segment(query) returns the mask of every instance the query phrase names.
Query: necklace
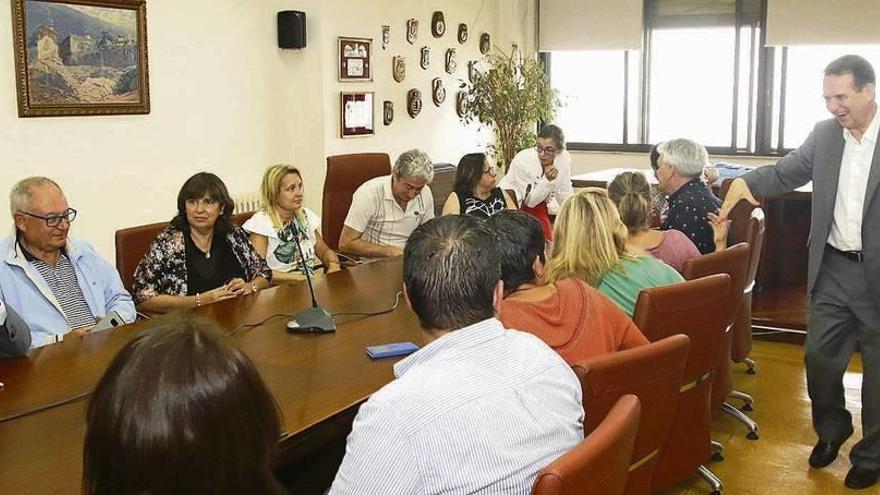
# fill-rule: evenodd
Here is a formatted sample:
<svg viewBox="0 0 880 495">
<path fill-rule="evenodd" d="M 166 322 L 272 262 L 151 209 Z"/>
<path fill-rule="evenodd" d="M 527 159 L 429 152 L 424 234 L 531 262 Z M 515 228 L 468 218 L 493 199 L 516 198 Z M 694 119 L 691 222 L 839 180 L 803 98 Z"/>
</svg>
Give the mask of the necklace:
<svg viewBox="0 0 880 495">
<path fill-rule="evenodd" d="M 204 253 L 206 259 L 210 259 L 211 257 L 212 240 L 212 236 L 204 243 L 208 245 L 205 249 L 200 245 L 200 241 L 194 236 L 191 233 L 190 236 L 194 244 L 198 249 Z"/>
</svg>

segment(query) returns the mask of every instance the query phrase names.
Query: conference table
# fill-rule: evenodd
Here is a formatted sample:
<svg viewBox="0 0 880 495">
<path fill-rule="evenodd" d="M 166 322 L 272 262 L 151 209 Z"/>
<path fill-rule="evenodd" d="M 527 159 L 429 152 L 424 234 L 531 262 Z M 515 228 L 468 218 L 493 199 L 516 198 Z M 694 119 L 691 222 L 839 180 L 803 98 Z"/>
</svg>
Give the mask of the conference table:
<svg viewBox="0 0 880 495">
<path fill-rule="evenodd" d="M 297 450 L 323 426 L 342 416 L 351 417 L 362 402 L 393 378 L 393 364 L 401 358 L 371 360 L 364 351 L 367 346 L 408 340 L 422 346 L 427 341 L 415 315 L 400 296 L 400 305 L 393 311 L 375 316 L 337 315 L 337 332 L 328 334 L 291 334 L 286 331 L 287 316 L 271 316 L 293 313 L 311 304 L 306 283 L 268 288 L 257 293 L 191 310 L 213 319 L 227 329 L 254 363 L 275 397 L 283 416 L 278 463 L 297 455 Z M 0 492 L 12 494 L 44 493 L 63 494 L 80 492 L 87 398 L 80 398 L 92 390 L 117 351 L 146 325 L 145 320 L 109 330 L 72 338 L 34 350 L 26 357 L 0 360 L 0 436 Z M 315 279 L 318 303 L 332 313 L 349 312 L 373 313 L 391 308 L 402 285 L 402 261 L 401 257 L 365 264 Z M 5 421 L 4 418 L 72 399 L 69 403 Z M 267 318 L 266 323 L 246 327 Z"/>
<path fill-rule="evenodd" d="M 808 307 L 806 287 L 807 269 L 807 242 L 810 228 L 812 189 L 811 182 L 791 192 L 759 199 L 765 212 L 766 222 L 765 240 L 754 289 L 752 319 L 753 328 L 771 330 L 780 329 L 802 331 L 806 330 Z M 657 185 L 657 180 L 650 169 L 611 168 L 604 170 L 572 176 L 573 187 L 604 187 L 622 172 L 635 171 L 643 173 L 650 184 Z M 712 187 L 715 193 L 720 194 L 719 188 Z"/>
</svg>

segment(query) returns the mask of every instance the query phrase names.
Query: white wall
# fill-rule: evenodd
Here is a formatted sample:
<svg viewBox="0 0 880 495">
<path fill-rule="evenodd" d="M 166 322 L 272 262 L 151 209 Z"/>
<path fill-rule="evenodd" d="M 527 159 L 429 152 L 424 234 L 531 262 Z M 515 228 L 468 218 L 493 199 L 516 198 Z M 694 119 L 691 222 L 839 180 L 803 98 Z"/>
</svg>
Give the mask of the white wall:
<svg viewBox="0 0 880 495">
<path fill-rule="evenodd" d="M 69 203 L 81 213 L 74 226 L 74 235 L 90 240 L 107 258 L 113 260 L 113 232 L 119 228 L 171 218 L 176 194 L 183 181 L 195 171 L 210 170 L 223 178 L 232 193 L 254 190 L 264 165 L 280 160 L 317 159 L 301 139 L 289 139 L 305 126 L 288 116 L 297 114 L 301 73 L 306 73 L 305 66 L 319 56 L 314 51 L 290 52 L 276 49 L 275 11 L 313 2 L 264 1 L 259 9 L 250 2 L 191 0 L 184 2 L 148 2 L 147 13 L 150 84 L 152 113 L 148 115 L 18 119 L 12 49 L 0 50 L 0 142 L 4 172 L 3 195 L 16 180 L 29 175 L 47 175 L 58 180 L 67 193 Z M 0 39 L 11 40 L 9 9 L 0 18 Z M 12 221 L 4 210 L 0 217 L 0 229 L 8 233 Z M 308 116 L 320 120 L 320 112 Z"/>
<path fill-rule="evenodd" d="M 149 73 L 152 111 L 150 115 L 18 119 L 12 49 L 0 50 L 0 154 L 4 170 L 0 191 L 5 196 L 15 180 L 32 175 L 47 175 L 61 182 L 71 205 L 80 211 L 72 234 L 89 240 L 109 261 L 114 259 L 113 233 L 120 228 L 169 219 L 173 215 L 176 193 L 185 178 L 204 169 L 219 174 L 233 194 L 256 191 L 261 174 L 266 165 L 282 161 L 296 163 L 305 174 L 307 206 L 319 211 L 326 155 L 363 151 L 385 151 L 393 156 L 415 146 L 426 150 L 434 160 L 456 162 L 462 154 L 484 146 L 492 134 L 461 125 L 453 109 L 458 78 L 466 78 L 468 60 L 477 57 L 480 32 L 491 32 L 494 45 L 506 48 L 513 39 L 527 49 L 534 44 L 533 3 L 529 0 L 450 0 L 432 3 L 425 0 L 382 0 L 351 2 L 344 0 L 191 0 L 175 2 L 149 0 L 147 7 Z M 377 127 L 375 137 L 339 139 L 339 90 L 375 91 Z M 336 72 L 336 36 L 374 37 L 374 82 L 339 84 Z M 308 48 L 301 50 L 277 49 L 275 12 L 293 9 L 307 12 Z M 423 92 L 423 112 L 414 120 L 406 114 L 406 91 L 418 86 Z M 442 75 L 448 92 L 444 105 L 438 109 L 431 101 L 430 80 Z M 448 26 L 444 38 L 436 39 L 429 34 L 431 13 L 442 8 Z M 397 84 L 391 77 L 391 57 L 398 54 L 407 56 L 407 80 Z M 448 46 L 458 50 L 458 70 L 453 77 L 443 71 L 443 57 Z M 420 34 L 415 46 L 405 42 L 405 21 L 412 16 L 420 20 Z M 381 100 L 393 99 L 396 119 L 389 128 L 381 124 Z M 427 72 L 418 67 L 419 48 L 426 44 L 432 47 L 432 65 Z M 0 18 L 0 39 L 12 40 L 10 8 Z M 392 43 L 384 52 L 379 45 L 382 24 L 392 25 Z M 466 45 L 457 44 L 456 33 L 459 22 L 468 23 L 470 37 Z M 0 216 L 0 231 L 9 233 L 12 223 L 4 208 Z"/>
</svg>

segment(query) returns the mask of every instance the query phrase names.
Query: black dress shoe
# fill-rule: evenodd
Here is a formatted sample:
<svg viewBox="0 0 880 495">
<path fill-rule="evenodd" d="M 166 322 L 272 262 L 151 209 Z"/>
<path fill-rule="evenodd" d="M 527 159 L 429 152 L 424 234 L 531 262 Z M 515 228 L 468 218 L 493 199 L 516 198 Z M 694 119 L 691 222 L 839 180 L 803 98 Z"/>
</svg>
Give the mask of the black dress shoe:
<svg viewBox="0 0 880 495">
<path fill-rule="evenodd" d="M 876 484 L 880 475 L 880 469 L 869 469 L 857 466 L 853 466 L 849 471 L 845 479 L 845 486 L 852 489 L 862 489 L 867 488 Z"/>
<path fill-rule="evenodd" d="M 827 442 L 820 439 L 813 449 L 809 459 L 810 466 L 817 469 L 826 467 L 836 459 L 842 443 Z"/>
</svg>

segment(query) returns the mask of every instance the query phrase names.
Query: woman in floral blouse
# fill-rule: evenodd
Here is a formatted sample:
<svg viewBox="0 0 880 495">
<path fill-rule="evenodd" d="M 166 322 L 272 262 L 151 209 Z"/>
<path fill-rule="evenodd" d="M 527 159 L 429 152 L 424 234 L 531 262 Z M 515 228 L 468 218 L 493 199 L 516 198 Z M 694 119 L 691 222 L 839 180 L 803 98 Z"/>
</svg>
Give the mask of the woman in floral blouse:
<svg viewBox="0 0 880 495">
<path fill-rule="evenodd" d="M 178 212 L 169 226 L 158 235 L 135 271 L 134 294 L 139 310 L 162 314 L 175 309 L 194 307 L 253 293 L 268 286 L 272 273 L 265 261 L 251 245 L 246 232 L 232 221 L 233 203 L 223 182 L 214 174 L 202 172 L 188 178 L 179 192 L 177 202 Z"/>
</svg>

